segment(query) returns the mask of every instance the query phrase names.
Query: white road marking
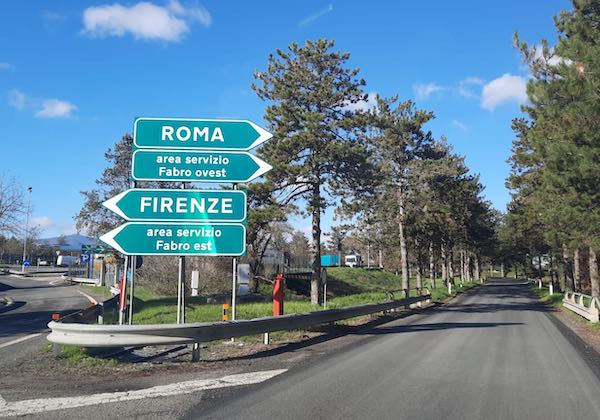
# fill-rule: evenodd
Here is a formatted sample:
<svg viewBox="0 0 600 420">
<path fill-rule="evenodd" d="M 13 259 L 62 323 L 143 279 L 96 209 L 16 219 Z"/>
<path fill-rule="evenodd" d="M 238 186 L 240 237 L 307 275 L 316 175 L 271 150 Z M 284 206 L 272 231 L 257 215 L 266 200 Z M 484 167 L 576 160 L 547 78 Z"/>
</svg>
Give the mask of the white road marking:
<svg viewBox="0 0 600 420">
<path fill-rule="evenodd" d="M 96 394 L 85 396 L 37 399 L 11 402 L 0 403 L 0 417 L 19 416 L 55 410 L 59 410 L 94 405 L 168 396 L 186 394 L 206 390 L 260 383 L 285 372 L 287 369 L 245 373 L 225 376 L 221 378 L 188 381 L 153 387 L 141 390 Z"/>
<path fill-rule="evenodd" d="M 42 334 L 43 333 L 34 333 L 8 342 L 0 344 L 0 348 L 8 347 L 8 346 L 16 344 L 38 336 Z"/>
<path fill-rule="evenodd" d="M 62 279 L 57 279 L 59 280 L 54 280 L 49 283 L 50 284 L 54 286 L 55 286 L 59 283 L 63 283 L 65 281 Z"/>
<path fill-rule="evenodd" d="M 82 291 L 78 290 L 77 290 L 80 294 L 87 298 L 93 305 L 97 305 L 98 303 L 94 298 Z"/>
</svg>

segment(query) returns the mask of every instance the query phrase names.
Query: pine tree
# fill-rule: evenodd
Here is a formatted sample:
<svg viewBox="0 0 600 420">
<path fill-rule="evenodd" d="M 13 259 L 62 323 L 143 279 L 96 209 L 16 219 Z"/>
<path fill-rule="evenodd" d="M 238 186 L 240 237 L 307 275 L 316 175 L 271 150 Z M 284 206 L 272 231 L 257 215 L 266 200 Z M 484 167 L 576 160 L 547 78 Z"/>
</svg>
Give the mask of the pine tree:
<svg viewBox="0 0 600 420">
<path fill-rule="evenodd" d="M 312 218 L 312 251 L 311 302 L 319 303 L 321 238 L 321 215 L 324 210 L 335 203 L 336 198 L 360 194 L 362 186 L 369 177 L 367 155 L 362 133 L 366 124 L 360 113 L 354 112 L 357 104 L 367 98 L 362 89 L 366 82 L 358 77 L 359 70 L 346 68 L 349 53 L 333 51 L 334 42 L 326 40 L 309 41 L 303 46 L 293 43 L 285 50 L 277 50 L 276 54 L 270 55 L 266 71 L 254 73 L 258 83 L 252 85 L 260 98 L 268 102 L 264 115 L 274 136 L 261 150 L 260 154 L 275 167 L 266 177 L 282 192 L 282 203 L 306 202 L 306 213 Z"/>
</svg>

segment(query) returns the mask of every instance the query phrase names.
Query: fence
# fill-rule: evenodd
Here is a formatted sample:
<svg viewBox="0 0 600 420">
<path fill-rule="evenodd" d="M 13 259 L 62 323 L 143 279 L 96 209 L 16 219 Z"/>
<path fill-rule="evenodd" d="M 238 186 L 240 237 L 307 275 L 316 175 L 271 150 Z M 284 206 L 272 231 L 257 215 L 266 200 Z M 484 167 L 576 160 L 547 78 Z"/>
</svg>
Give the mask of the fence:
<svg viewBox="0 0 600 420">
<path fill-rule="evenodd" d="M 596 297 L 594 297 L 580 293 L 566 292 L 563 301 L 563 306 L 589 320 L 594 323 L 600 322 L 600 300 Z"/>
</svg>

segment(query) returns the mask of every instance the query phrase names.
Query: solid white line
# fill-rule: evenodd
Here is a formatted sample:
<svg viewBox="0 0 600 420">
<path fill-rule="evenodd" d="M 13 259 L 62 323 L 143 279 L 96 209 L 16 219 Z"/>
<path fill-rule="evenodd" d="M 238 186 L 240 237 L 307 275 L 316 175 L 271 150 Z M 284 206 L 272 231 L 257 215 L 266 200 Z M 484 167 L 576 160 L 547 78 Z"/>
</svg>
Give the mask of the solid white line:
<svg viewBox="0 0 600 420">
<path fill-rule="evenodd" d="M 137 390 L 120 392 L 96 394 L 85 396 L 37 399 L 8 402 L 4 405 L 0 404 L 0 417 L 19 416 L 55 410 L 59 410 L 93 405 L 119 402 L 185 394 L 206 390 L 260 383 L 285 372 L 287 369 L 245 373 L 225 376 L 221 378 L 188 381 Z"/>
<path fill-rule="evenodd" d="M 97 305 L 98 303 L 94 298 L 82 291 L 81 290 L 77 290 L 80 294 L 87 298 L 93 305 Z"/>
<path fill-rule="evenodd" d="M 42 334 L 43 333 L 34 333 L 8 342 L 0 344 L 0 348 L 8 347 L 8 346 L 16 344 L 38 336 Z"/>
</svg>

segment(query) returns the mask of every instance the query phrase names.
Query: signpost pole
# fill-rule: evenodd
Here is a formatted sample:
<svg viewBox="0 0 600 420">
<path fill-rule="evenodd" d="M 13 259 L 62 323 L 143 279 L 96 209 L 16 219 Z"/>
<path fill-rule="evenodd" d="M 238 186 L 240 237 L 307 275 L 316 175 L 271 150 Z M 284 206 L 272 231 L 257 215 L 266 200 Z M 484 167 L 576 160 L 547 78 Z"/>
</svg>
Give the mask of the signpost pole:
<svg viewBox="0 0 600 420">
<path fill-rule="evenodd" d="M 134 300 L 135 282 L 135 273 L 137 266 L 137 256 L 131 256 L 131 280 L 130 285 L 129 308 L 128 321 L 129 325 L 133 325 L 133 304 Z M 136 182 L 133 180 L 131 184 L 132 188 L 136 188 Z"/>
<path fill-rule="evenodd" d="M 126 296 L 125 296 L 127 288 L 126 287 L 127 278 L 128 262 L 129 259 L 127 255 L 125 255 L 124 260 L 123 277 L 122 282 L 120 286 L 120 291 L 121 295 L 119 301 L 119 325 L 122 325 L 124 322 Z"/>
<path fill-rule="evenodd" d="M 180 324 L 185 323 L 185 256 L 179 256 L 179 262 L 178 285 L 178 289 L 177 312 L 177 323 Z M 181 189 L 185 189 L 185 183 L 182 182 Z"/>
<path fill-rule="evenodd" d="M 237 257 L 233 257 L 232 266 L 232 293 L 231 320 L 236 321 L 236 306 L 237 284 L 237 265 L 238 261 Z M 237 190 L 237 185 L 235 182 L 233 185 L 233 190 Z M 232 337 L 232 341 L 234 340 Z"/>
</svg>

